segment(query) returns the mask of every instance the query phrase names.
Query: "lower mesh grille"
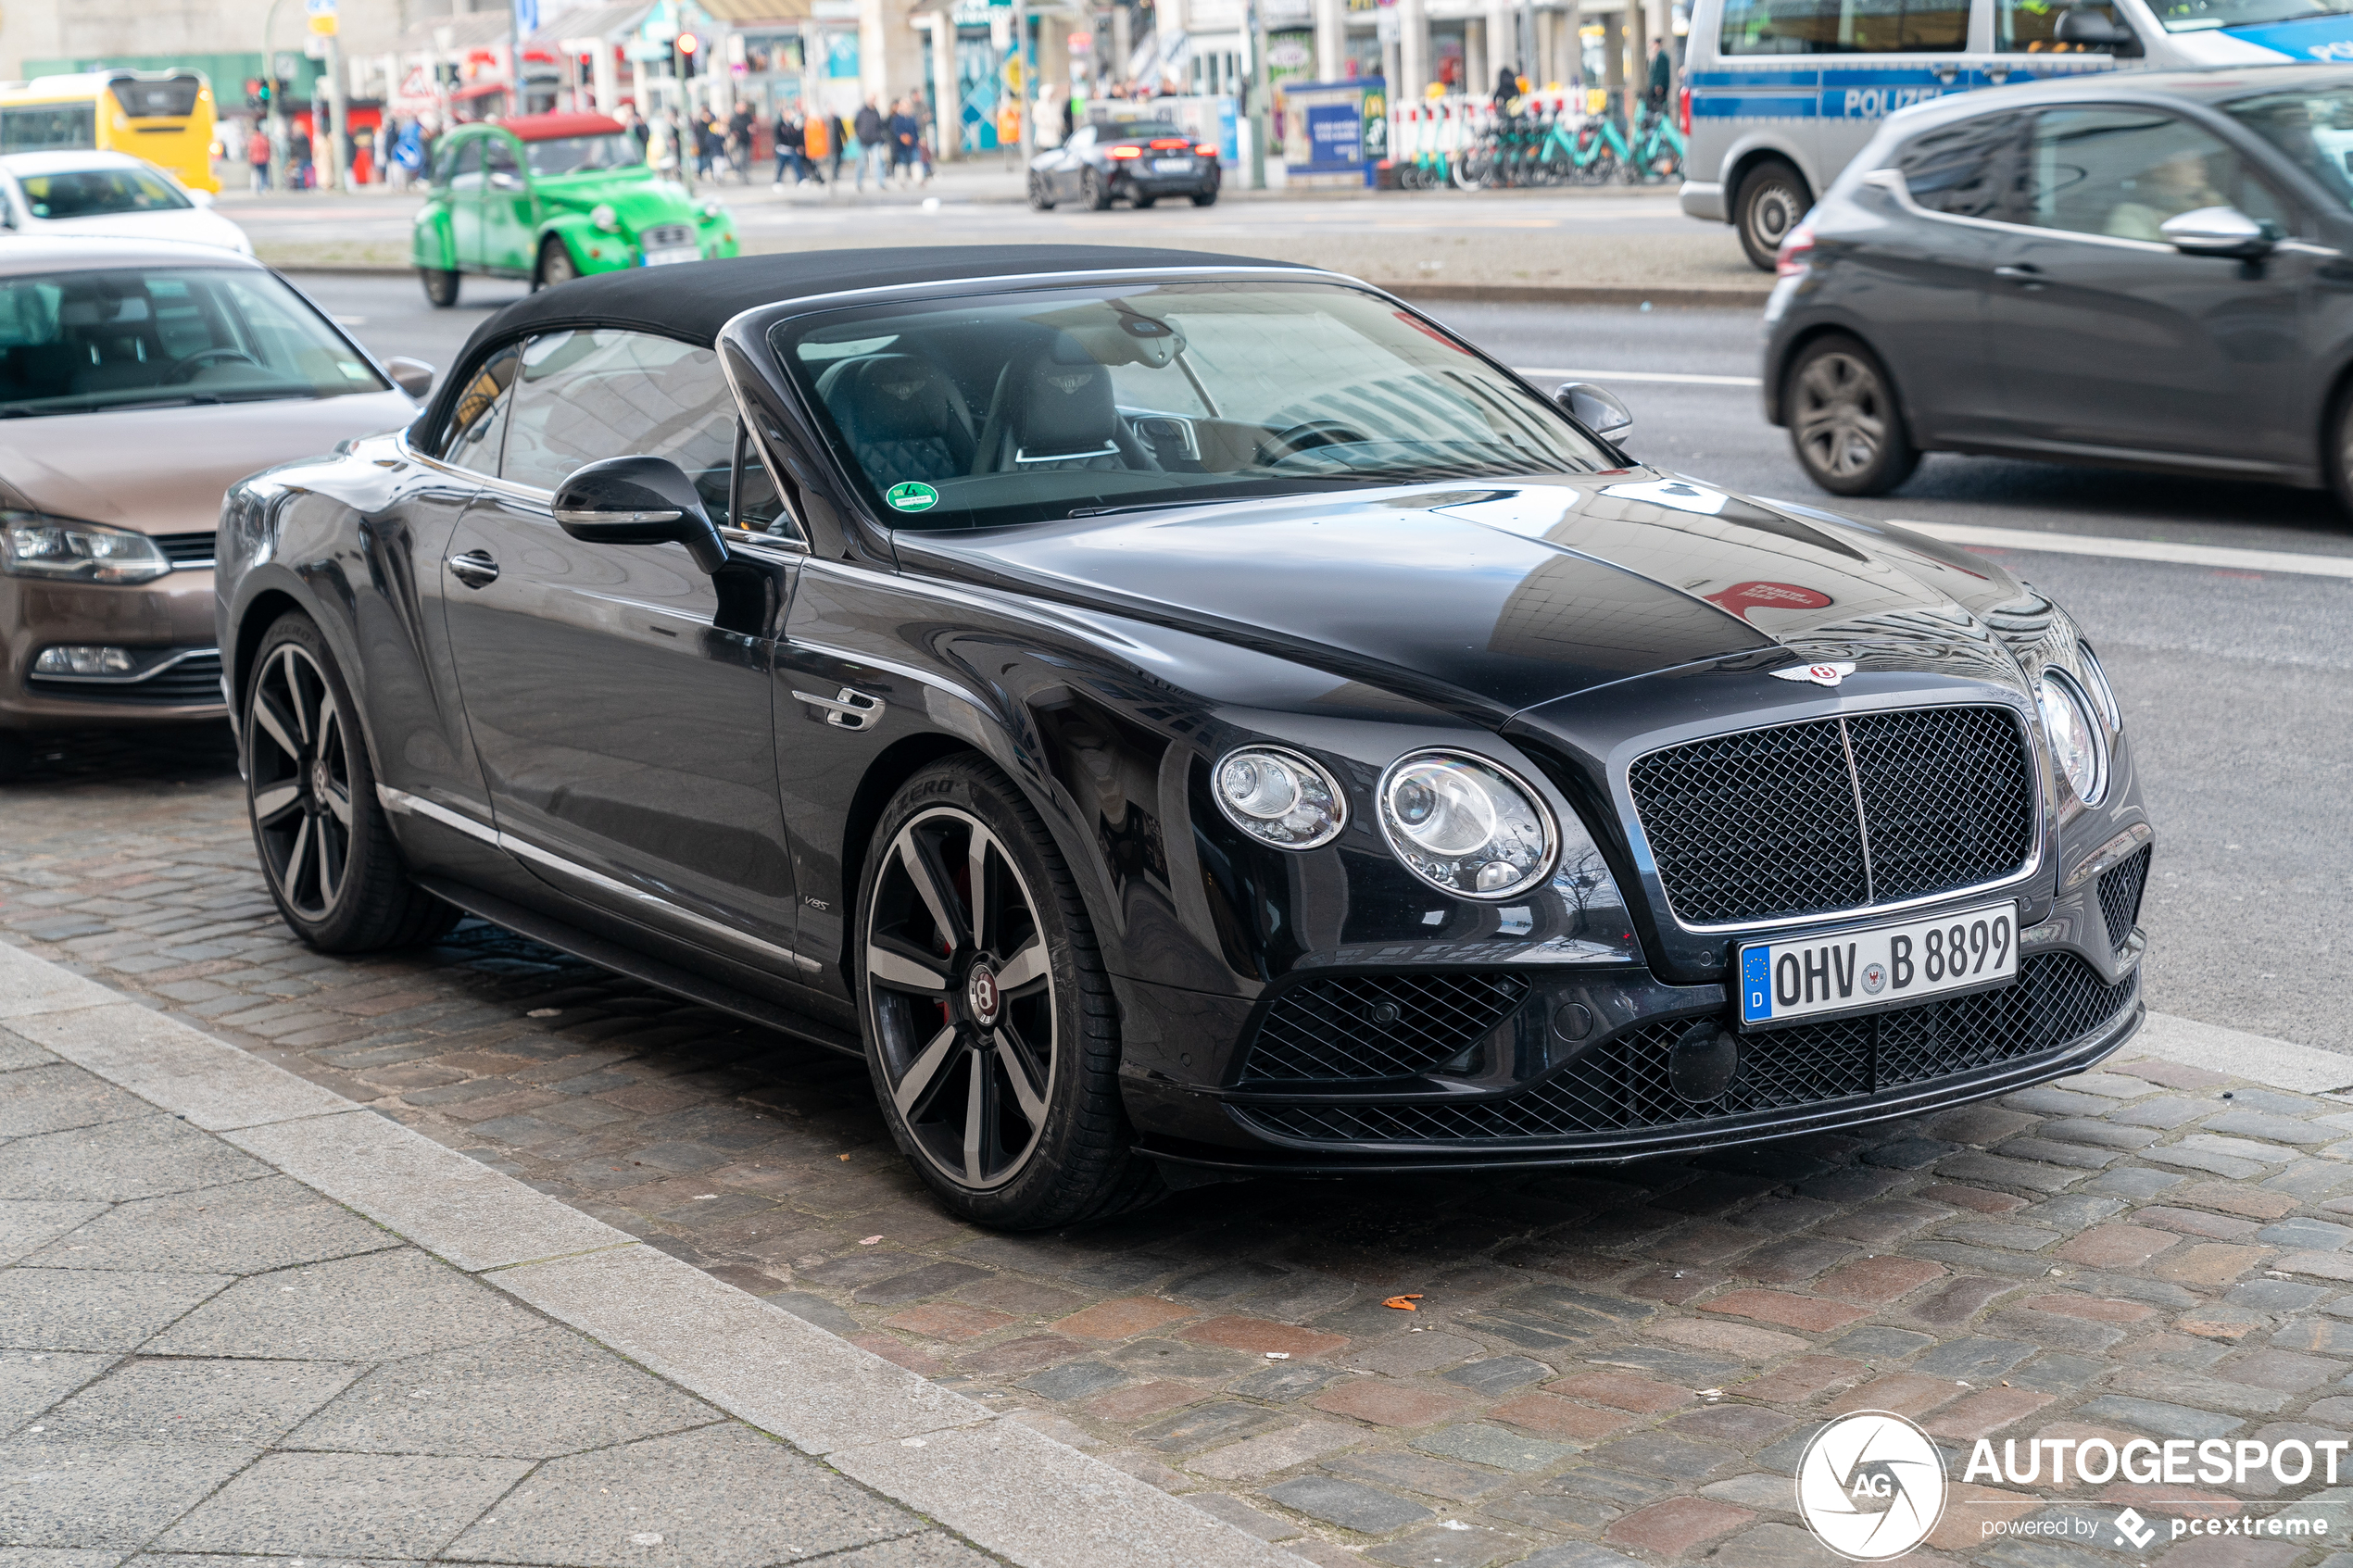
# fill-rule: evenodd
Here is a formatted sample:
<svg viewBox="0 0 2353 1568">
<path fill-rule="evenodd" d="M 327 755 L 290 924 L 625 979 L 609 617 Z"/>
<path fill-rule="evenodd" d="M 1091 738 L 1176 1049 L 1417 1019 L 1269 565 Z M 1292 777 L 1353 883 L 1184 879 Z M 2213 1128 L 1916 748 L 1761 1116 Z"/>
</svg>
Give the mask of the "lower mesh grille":
<svg viewBox="0 0 2353 1568">
<path fill-rule="evenodd" d="M 2081 957 L 2069 953 L 2028 957 L 2014 985 L 1899 1011 L 1775 1031 L 1742 1039 L 1739 1070 L 1718 1100 L 1692 1105 L 1674 1095 L 1667 1083 L 1668 1048 L 1696 1021 L 1685 1019 L 1648 1024 L 1587 1053 L 1553 1077 L 1517 1094 L 1467 1104 L 1253 1106 L 1239 1113 L 1274 1135 L 1316 1142 L 1459 1142 L 1541 1137 L 1671 1126 L 1739 1114 L 1826 1102 L 2057 1051 L 2115 1019 L 2134 998 L 2138 972 L 2110 986 Z"/>
<path fill-rule="evenodd" d="M 2111 948 L 2121 948 L 2136 924 L 2150 865 L 2152 848 L 2145 847 L 2101 874 L 2096 889 Z"/>
<path fill-rule="evenodd" d="M 1524 977 L 1510 973 L 1469 972 L 1389 976 L 1352 976 L 1311 981 L 1284 991 L 1267 1010 L 1246 1060 L 1243 1080 L 1348 1080 L 1410 1076 L 1427 1072 L 1477 1044 L 1515 1011 L 1530 988 Z"/>
</svg>

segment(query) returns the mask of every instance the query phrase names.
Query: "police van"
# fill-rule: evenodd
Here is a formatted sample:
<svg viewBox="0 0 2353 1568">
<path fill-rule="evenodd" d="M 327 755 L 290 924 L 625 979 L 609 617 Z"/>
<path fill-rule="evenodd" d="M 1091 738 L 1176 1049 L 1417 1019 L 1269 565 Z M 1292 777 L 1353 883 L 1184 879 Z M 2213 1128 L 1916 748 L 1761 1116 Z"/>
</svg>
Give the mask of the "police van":
<svg viewBox="0 0 2353 1568">
<path fill-rule="evenodd" d="M 2353 0 L 1697 0 L 1691 21 L 1680 111 L 1689 141 L 1681 207 L 1692 217 L 1733 223 L 1751 262 L 1770 270 L 1781 240 L 1890 112 L 1952 93 L 2118 69 L 2172 69 L 2353 60 Z"/>
</svg>

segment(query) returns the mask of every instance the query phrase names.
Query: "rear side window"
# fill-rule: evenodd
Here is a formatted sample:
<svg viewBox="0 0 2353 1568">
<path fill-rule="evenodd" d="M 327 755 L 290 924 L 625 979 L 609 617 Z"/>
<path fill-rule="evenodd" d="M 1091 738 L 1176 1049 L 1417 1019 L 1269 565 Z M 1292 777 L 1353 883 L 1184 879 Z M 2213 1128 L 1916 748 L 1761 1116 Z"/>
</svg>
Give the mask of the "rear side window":
<svg viewBox="0 0 2353 1568">
<path fill-rule="evenodd" d="M 1718 48 L 1721 55 L 1830 54 L 1876 54 L 1907 52 L 1958 52 L 1966 46 L 1969 0 L 1726 0 Z"/>
<path fill-rule="evenodd" d="M 2277 196 L 2250 172 L 2237 154 L 2205 130 L 2159 111 L 2122 107 L 2054 109 L 2038 114 L 2027 150 L 2022 209 L 2016 220 L 2036 227 L 2162 244 L 2161 223 L 2173 217 L 2204 207 L 2227 207 L 2289 230 L 2291 215 Z"/>
<path fill-rule="evenodd" d="M 621 455 L 651 455 L 673 460 L 696 483 L 712 515 L 726 516 L 737 414 L 712 351 L 643 333 L 583 330 L 549 333 L 532 339 L 524 349 L 515 407 L 499 471 L 510 482 L 551 491 L 585 463 Z"/>
<path fill-rule="evenodd" d="M 513 404 L 512 388 L 520 360 L 518 350 L 510 347 L 497 352 L 475 372 L 457 399 L 442 450 L 443 461 L 486 475 L 497 476 L 505 430 Z"/>
<path fill-rule="evenodd" d="M 1906 143 L 1896 154 L 1893 166 L 1902 174 L 1913 202 L 1924 208 L 1950 216 L 1993 220 L 2004 217 L 2004 195 L 2014 185 L 2019 152 L 2030 116 L 2010 113 L 1980 116 L 1935 128 Z"/>
<path fill-rule="evenodd" d="M 44 150 L 80 150 L 95 148 L 95 108 L 94 104 L 32 106 L 0 109 L 0 154 Z"/>
</svg>

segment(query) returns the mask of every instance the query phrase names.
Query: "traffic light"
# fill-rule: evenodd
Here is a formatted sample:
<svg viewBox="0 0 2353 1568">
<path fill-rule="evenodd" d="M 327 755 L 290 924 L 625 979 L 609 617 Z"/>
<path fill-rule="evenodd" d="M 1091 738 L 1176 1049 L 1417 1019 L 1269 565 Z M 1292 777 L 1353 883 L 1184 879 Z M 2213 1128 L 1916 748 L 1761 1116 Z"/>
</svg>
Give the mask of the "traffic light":
<svg viewBox="0 0 2353 1568">
<path fill-rule="evenodd" d="M 696 74 L 697 57 L 700 41 L 692 32 L 681 32 L 674 41 L 678 56 L 678 75 L 683 78 Z"/>
</svg>

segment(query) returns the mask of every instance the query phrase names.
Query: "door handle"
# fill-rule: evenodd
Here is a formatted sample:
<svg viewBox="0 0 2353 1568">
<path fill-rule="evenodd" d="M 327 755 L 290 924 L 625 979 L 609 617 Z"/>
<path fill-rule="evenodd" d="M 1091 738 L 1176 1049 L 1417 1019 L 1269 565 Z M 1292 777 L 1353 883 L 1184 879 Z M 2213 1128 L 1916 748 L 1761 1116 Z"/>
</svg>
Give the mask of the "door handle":
<svg viewBox="0 0 2353 1568">
<path fill-rule="evenodd" d="M 2030 288 L 2045 287 L 2045 281 L 2037 268 L 2030 264 L 1998 266 L 1993 270 L 1994 277 Z"/>
<path fill-rule="evenodd" d="M 500 570 L 495 559 L 485 551 L 474 550 L 447 558 L 445 563 L 449 572 L 468 587 L 478 589 L 486 586 L 498 577 Z"/>
<path fill-rule="evenodd" d="M 1950 87 L 1956 81 L 1958 74 L 1957 67 L 1944 66 L 1936 69 L 1933 73 L 1941 84 Z"/>
<path fill-rule="evenodd" d="M 863 730 L 876 722 L 887 706 L 882 700 L 845 685 L 840 687 L 837 698 L 802 691 L 794 691 L 791 695 L 798 700 L 824 710 L 825 722 L 836 727 L 851 730 Z"/>
</svg>

